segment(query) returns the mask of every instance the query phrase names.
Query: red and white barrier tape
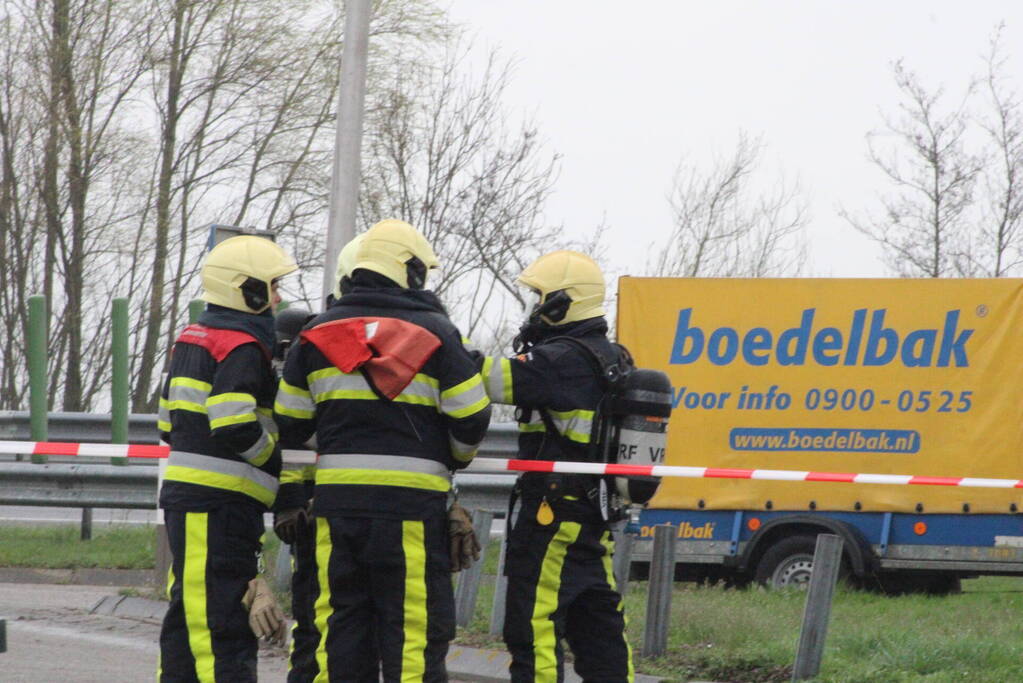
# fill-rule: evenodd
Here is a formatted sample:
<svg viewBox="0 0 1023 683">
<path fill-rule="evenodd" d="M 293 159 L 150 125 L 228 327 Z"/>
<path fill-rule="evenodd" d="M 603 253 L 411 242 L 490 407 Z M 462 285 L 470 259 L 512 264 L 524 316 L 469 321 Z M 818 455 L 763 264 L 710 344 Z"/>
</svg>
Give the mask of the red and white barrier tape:
<svg viewBox="0 0 1023 683">
<path fill-rule="evenodd" d="M 740 479 L 803 482 L 946 486 L 980 488 L 1023 488 L 1023 480 L 961 477 L 949 477 L 756 469 L 711 468 L 661 465 L 651 466 L 488 458 L 475 459 L 465 471 L 470 473 L 543 472 L 696 478 Z M 0 441 L 0 454 L 18 454 L 63 456 L 160 458 L 167 457 L 169 448 L 161 445 L 117 444 L 97 444 L 50 442 Z M 283 450 L 285 462 L 300 464 L 310 464 L 316 461 L 313 451 L 295 450 Z"/>
</svg>

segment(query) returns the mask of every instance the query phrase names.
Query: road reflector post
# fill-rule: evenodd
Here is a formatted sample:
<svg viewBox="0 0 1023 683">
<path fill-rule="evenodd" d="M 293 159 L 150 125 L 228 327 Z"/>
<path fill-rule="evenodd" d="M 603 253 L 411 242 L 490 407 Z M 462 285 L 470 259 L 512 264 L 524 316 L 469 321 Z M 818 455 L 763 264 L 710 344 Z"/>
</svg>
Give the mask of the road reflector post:
<svg viewBox="0 0 1023 683">
<path fill-rule="evenodd" d="M 0 653 L 6 652 L 6 620 L 0 617 Z"/>
<path fill-rule="evenodd" d="M 797 681 L 815 678 L 819 674 L 833 597 L 841 563 L 843 541 L 839 536 L 831 534 L 819 534 L 817 539 L 804 613 L 793 672 L 792 681 Z"/>
<path fill-rule="evenodd" d="M 481 559 L 473 564 L 469 569 L 460 570 L 455 588 L 456 608 L 456 625 L 464 627 L 471 622 L 475 607 L 486 552 L 489 544 L 492 522 L 494 516 L 492 512 L 485 510 L 475 510 L 472 515 L 473 528 L 481 547 Z"/>
</svg>

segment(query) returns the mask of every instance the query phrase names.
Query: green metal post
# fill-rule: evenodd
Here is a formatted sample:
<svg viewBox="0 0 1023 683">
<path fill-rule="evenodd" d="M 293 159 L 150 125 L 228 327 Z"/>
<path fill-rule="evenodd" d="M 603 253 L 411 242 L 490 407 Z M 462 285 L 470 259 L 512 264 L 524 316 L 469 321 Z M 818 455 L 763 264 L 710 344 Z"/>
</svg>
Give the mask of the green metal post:
<svg viewBox="0 0 1023 683">
<path fill-rule="evenodd" d="M 47 308 L 45 298 L 40 295 L 29 296 L 28 341 L 29 392 L 31 437 L 33 441 L 47 441 L 48 435 L 47 356 Z M 48 459 L 42 455 L 32 455 L 32 463 L 45 463 Z"/>
<path fill-rule="evenodd" d="M 111 437 L 113 443 L 123 444 L 128 442 L 129 394 L 128 330 L 128 306 L 129 302 L 127 298 L 115 298 L 112 304 L 112 346 Z M 115 465 L 128 465 L 128 459 L 121 457 L 111 458 L 111 463 Z"/>
<path fill-rule="evenodd" d="M 205 302 L 197 299 L 190 302 L 188 307 L 189 313 L 189 322 L 194 323 L 198 321 L 199 316 L 205 309 Z"/>
</svg>

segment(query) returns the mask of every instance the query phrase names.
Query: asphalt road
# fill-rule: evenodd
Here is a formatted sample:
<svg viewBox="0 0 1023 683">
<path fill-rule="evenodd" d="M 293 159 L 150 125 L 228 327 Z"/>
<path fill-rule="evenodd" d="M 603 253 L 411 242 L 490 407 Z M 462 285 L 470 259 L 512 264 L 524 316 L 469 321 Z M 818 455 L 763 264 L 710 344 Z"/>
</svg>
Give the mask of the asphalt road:
<svg viewBox="0 0 1023 683">
<path fill-rule="evenodd" d="M 62 681 L 77 683 L 130 683 L 154 680 L 157 663 L 159 624 L 152 621 L 89 614 L 90 610 L 104 597 L 117 591 L 107 587 L 0 583 L 0 618 L 7 619 L 7 652 L 0 654 L 0 679 L 5 683 L 51 683 Z M 284 649 L 260 651 L 259 674 L 261 680 L 280 681 L 285 680 L 287 668 Z"/>
</svg>

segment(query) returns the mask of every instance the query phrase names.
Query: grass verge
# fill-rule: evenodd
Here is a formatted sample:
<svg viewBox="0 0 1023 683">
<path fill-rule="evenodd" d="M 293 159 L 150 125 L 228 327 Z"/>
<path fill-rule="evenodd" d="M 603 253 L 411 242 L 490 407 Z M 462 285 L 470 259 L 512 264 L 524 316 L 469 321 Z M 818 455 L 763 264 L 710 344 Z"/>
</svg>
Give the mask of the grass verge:
<svg viewBox="0 0 1023 683">
<path fill-rule="evenodd" d="M 151 525 L 110 525 L 94 526 L 92 540 L 80 541 L 80 526 L 61 524 L 57 525 L 0 525 L 0 566 L 61 569 L 96 568 L 153 569 L 155 554 L 155 532 Z"/>
<path fill-rule="evenodd" d="M 1023 680 L 1023 578 L 987 577 L 963 582 L 963 594 L 944 596 L 911 595 L 896 597 L 839 588 L 835 595 L 820 677 L 813 679 L 819 683 L 945 683 L 960 682 L 999 683 Z M 679 583 L 673 595 L 667 654 L 657 658 L 643 658 L 641 654 L 646 607 L 646 582 L 632 582 L 626 598 L 626 612 L 637 671 L 678 682 L 697 680 L 743 683 L 777 683 L 790 681 L 806 595 L 800 591 L 730 590 Z M 474 618 L 467 628 L 459 630 L 457 641 L 467 646 L 504 648 L 499 639 L 488 635 L 493 592 L 493 558 L 488 557 Z"/>
</svg>

